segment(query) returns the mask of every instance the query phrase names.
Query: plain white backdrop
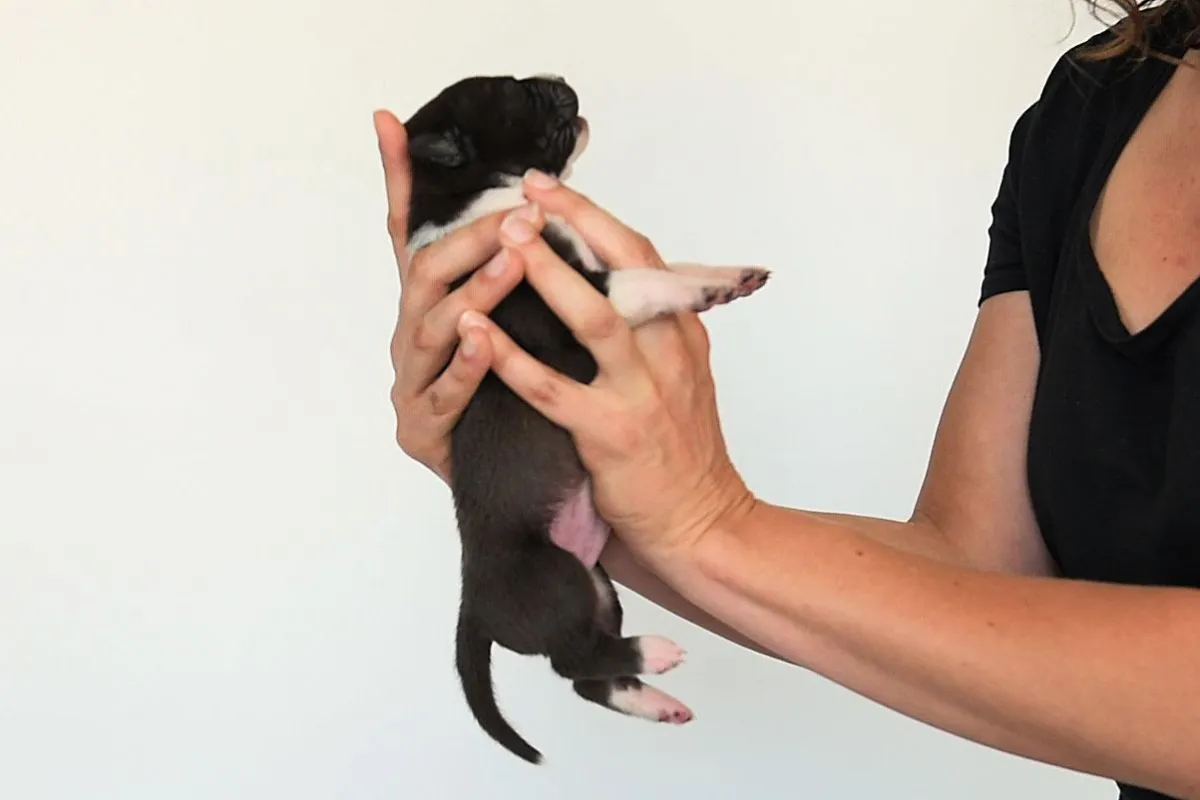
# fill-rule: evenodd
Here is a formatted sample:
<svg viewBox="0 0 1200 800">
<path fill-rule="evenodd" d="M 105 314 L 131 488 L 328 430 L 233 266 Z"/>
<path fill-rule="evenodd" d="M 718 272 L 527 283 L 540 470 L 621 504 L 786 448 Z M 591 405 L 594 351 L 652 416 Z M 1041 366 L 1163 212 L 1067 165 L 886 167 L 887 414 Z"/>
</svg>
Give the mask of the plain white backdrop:
<svg viewBox="0 0 1200 800">
<path fill-rule="evenodd" d="M 488 741 L 465 710 L 451 665 L 458 551 L 447 490 L 394 446 L 388 351 L 399 286 L 384 227 L 384 192 L 370 115 L 379 106 L 404 116 L 446 84 L 469 74 L 559 72 L 577 87 L 594 136 L 575 183 L 652 238 L 668 258 L 769 265 L 775 273 L 767 291 L 708 314 L 725 429 L 737 464 L 763 497 L 790 505 L 899 517 L 909 514 L 943 400 L 975 312 L 989 217 L 1011 126 L 1061 51 L 1098 27 L 1067 0 L 861 0 L 855 4 L 752 0 L 725 4 L 632 0 L 587 3 L 382 0 L 208 0 L 201 2 L 6 0 L 0 5 L 0 798 L 8 800 L 421 800 L 439 798 L 918 798 L 1113 798 L 1113 785 L 986 750 L 885 710 L 820 678 L 737 649 L 625 592 L 629 629 L 673 636 L 691 652 L 688 664 L 660 682 L 696 709 L 697 721 L 682 730 L 620 718 L 579 701 L 545 664 L 496 653 L 496 687 L 507 716 L 549 759 L 532 769 Z"/>
</svg>

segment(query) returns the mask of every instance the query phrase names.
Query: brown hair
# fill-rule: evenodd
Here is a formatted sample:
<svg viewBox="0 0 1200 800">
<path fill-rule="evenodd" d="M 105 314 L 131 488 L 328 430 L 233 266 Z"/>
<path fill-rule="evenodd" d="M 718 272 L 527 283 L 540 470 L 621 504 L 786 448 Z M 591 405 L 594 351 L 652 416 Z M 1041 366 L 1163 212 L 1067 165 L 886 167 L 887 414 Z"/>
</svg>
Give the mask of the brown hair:
<svg viewBox="0 0 1200 800">
<path fill-rule="evenodd" d="M 1104 15 L 1114 15 L 1119 19 L 1112 27 L 1114 36 L 1099 46 L 1089 49 L 1081 55 L 1084 59 L 1098 61 L 1125 56 L 1132 53 L 1136 58 L 1143 59 L 1149 57 L 1161 58 L 1176 63 L 1177 59 L 1159 52 L 1152 47 L 1152 35 L 1154 27 L 1168 14 L 1181 9 L 1190 19 L 1192 26 L 1187 42 L 1194 47 L 1200 39 L 1200 0 L 1083 0 L 1097 20 L 1103 21 Z"/>
</svg>

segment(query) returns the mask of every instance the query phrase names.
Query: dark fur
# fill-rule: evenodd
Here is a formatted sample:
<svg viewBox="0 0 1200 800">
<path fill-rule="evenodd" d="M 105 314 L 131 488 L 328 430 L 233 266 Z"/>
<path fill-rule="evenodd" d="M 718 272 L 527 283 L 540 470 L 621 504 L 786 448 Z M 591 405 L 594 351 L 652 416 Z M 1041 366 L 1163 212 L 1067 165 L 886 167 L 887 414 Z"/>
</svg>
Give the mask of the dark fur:
<svg viewBox="0 0 1200 800">
<path fill-rule="evenodd" d="M 571 680 L 580 697 L 607 706 L 613 689 L 640 685 L 641 655 L 635 640 L 621 637 L 622 611 L 611 582 L 598 565 L 594 568 L 609 591 L 612 614 L 600 615 L 596 588 L 583 563 L 551 542 L 548 533 L 556 506 L 581 486 L 587 477 L 569 435 L 513 394 L 496 376 L 488 373 L 453 432 L 451 482 L 462 546 L 462 595 L 457 632 L 456 665 L 469 707 L 485 731 L 503 746 L 527 761 L 540 764 L 541 754 L 512 729 L 496 707 L 491 676 L 491 645 L 495 643 L 518 654 L 547 656 L 556 673 Z M 531 166 L 558 175 L 573 150 L 579 130 L 577 97 L 566 83 L 554 80 L 481 77 L 464 80 L 443 91 L 406 121 L 414 177 L 408 235 L 430 222 L 444 224 L 456 218 L 482 191 L 501 185 L 500 176 L 520 176 Z M 522 282 L 491 312 L 491 318 L 531 355 L 579 382 L 590 383 L 598 371 L 593 358 L 527 283 Z M 588 272 L 565 238 L 547 233 L 547 242 L 601 292 L 606 294 L 607 274 Z"/>
</svg>

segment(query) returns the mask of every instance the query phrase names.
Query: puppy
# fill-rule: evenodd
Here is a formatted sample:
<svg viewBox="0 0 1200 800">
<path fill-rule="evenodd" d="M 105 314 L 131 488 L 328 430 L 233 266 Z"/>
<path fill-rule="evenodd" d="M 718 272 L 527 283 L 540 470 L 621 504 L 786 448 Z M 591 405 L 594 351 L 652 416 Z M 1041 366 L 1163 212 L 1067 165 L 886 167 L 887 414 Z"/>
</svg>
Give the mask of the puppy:
<svg viewBox="0 0 1200 800">
<path fill-rule="evenodd" d="M 546 656 L 555 673 L 573 682 L 574 691 L 585 700 L 636 718 L 679 724 L 689 721 L 693 713 L 678 700 L 644 683 L 638 676 L 664 673 L 681 663 L 685 654 L 673 641 L 657 636 L 623 636 L 622 609 L 612 582 L 597 561 L 611 530 L 593 506 L 588 477 L 569 435 L 520 399 L 490 372 L 483 380 L 451 435 L 451 485 L 461 542 L 462 593 L 456 635 L 456 667 L 468 706 L 483 729 L 500 744 L 529 763 L 541 763 L 542 755 L 511 727 L 497 708 L 491 677 L 492 643 L 519 654 Z M 589 142 L 589 128 L 572 87 L 556 76 L 514 77 L 478 76 L 450 85 L 406 120 L 413 183 L 407 233 L 410 254 L 479 217 L 524 204 L 521 177 L 531 167 L 564 179 Z M 700 311 L 755 292 L 769 277 L 765 270 L 688 266 L 609 269 L 565 221 L 548 216 L 542 235 L 553 250 L 611 302 L 631 327 L 682 310 Z M 586 385 L 597 375 L 597 363 L 528 283 L 522 282 L 491 312 L 491 318 L 522 348 L 549 366 Z"/>
</svg>

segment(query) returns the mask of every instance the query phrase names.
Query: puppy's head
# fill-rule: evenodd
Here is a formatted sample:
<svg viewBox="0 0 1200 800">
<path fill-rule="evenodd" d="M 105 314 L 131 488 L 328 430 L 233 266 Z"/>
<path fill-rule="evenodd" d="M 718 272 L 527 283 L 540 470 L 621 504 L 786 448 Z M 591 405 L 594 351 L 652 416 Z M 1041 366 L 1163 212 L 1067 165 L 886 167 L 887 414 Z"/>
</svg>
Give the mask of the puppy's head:
<svg viewBox="0 0 1200 800">
<path fill-rule="evenodd" d="M 412 115 L 405 125 L 408 136 L 415 218 L 409 221 L 414 228 L 429 222 L 443 224 L 488 190 L 507 185 L 532 168 L 563 178 L 588 144 L 588 122 L 580 116 L 577 94 L 563 79 L 556 76 L 538 76 L 522 79 L 509 76 L 479 76 L 464 79 L 446 88 Z"/>
</svg>

